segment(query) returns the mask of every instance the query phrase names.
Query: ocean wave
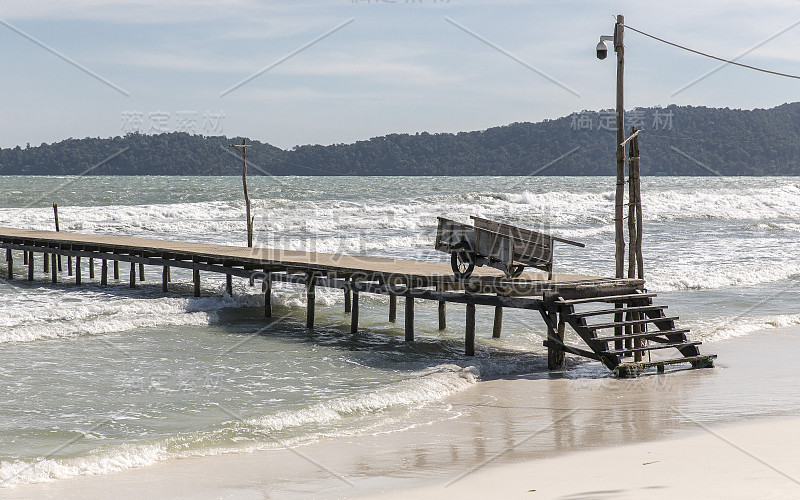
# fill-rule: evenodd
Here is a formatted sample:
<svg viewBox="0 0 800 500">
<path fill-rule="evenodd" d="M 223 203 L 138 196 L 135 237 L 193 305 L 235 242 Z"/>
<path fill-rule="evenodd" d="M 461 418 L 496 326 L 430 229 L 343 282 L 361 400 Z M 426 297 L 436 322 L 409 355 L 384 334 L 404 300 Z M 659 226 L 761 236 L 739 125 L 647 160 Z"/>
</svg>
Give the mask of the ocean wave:
<svg viewBox="0 0 800 500">
<path fill-rule="evenodd" d="M 773 316 L 753 317 L 719 318 L 704 320 L 698 320 L 686 321 L 684 326 L 691 329 L 691 336 L 705 342 L 713 342 L 745 336 L 756 331 L 800 325 L 800 314 L 782 314 Z"/>
<path fill-rule="evenodd" d="M 411 409 L 420 408 L 474 385 L 481 374 L 476 368 L 451 365 L 440 365 L 419 373 L 417 377 L 399 382 L 375 391 L 367 391 L 357 395 L 335 399 L 292 411 L 282 411 L 265 416 L 223 423 L 221 428 L 207 432 L 179 434 L 148 443 L 125 443 L 108 448 L 95 450 L 91 455 L 78 457 L 4 461 L 0 462 L 0 486 L 9 487 L 84 476 L 104 474 L 152 465 L 170 459 L 205 456 L 234 452 L 243 452 L 307 444 L 323 437 L 371 433 L 378 429 L 396 428 L 400 424 L 408 428 L 408 419 L 394 419 L 383 414 L 391 409 Z M 303 431 L 286 437 L 281 432 L 301 427 Z M 355 425 L 331 426 L 347 419 L 353 420 Z M 374 417 L 367 422 L 353 417 Z M 278 433 L 282 438 L 274 437 Z"/>
</svg>

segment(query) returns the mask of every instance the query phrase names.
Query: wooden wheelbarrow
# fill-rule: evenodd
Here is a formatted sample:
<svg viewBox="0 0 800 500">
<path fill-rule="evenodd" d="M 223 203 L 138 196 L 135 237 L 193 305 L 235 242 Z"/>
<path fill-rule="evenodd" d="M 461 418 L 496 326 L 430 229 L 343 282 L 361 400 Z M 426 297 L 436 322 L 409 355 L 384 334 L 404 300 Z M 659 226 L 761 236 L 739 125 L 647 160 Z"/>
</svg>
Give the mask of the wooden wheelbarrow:
<svg viewBox="0 0 800 500">
<path fill-rule="evenodd" d="M 474 225 L 460 223 L 446 218 L 438 217 L 438 226 L 436 238 L 435 249 L 451 255 L 451 266 L 456 277 L 460 279 L 469 278 L 475 267 L 487 265 L 500 270 L 509 278 L 517 278 L 528 266 L 548 272 L 548 279 L 552 279 L 553 246 L 556 241 L 585 248 L 585 244 L 518 227 L 473 216 Z"/>
</svg>

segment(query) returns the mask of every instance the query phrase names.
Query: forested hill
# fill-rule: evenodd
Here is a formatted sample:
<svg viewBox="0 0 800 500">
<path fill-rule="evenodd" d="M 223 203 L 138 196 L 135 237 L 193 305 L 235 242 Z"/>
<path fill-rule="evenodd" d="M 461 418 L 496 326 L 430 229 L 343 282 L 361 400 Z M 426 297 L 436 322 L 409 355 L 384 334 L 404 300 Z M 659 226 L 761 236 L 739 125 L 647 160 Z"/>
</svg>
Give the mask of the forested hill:
<svg viewBox="0 0 800 500">
<path fill-rule="evenodd" d="M 615 123 L 613 111 L 584 111 L 562 118 L 536 123 L 517 123 L 476 132 L 395 134 L 349 144 L 299 146 L 286 151 L 255 140 L 249 151 L 249 174 L 294 175 L 612 175 L 615 171 Z M 684 106 L 634 109 L 626 114 L 626 127 L 635 126 L 644 130 L 640 136 L 642 175 L 800 175 L 800 103 L 792 103 L 765 110 L 739 110 Z M 144 135 L 138 133 L 107 139 L 71 139 L 48 145 L 0 149 L 0 175 L 28 174 L 45 175 L 83 174 L 90 175 L 241 175 L 241 162 L 229 144 L 241 142 L 241 138 L 209 137 L 179 133 Z"/>
</svg>

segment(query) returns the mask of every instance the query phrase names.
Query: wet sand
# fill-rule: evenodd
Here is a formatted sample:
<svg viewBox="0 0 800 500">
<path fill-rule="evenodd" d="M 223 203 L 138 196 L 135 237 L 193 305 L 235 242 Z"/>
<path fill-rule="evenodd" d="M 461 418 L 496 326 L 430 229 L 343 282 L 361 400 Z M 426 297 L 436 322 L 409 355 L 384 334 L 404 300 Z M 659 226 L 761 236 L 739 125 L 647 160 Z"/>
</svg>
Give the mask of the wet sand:
<svg viewBox="0 0 800 500">
<path fill-rule="evenodd" d="M 386 498 L 635 498 L 672 498 L 678 493 L 687 498 L 800 498 L 800 448 L 800 405 L 800 371 L 796 365 L 800 347 L 800 327 L 769 330 L 703 346 L 702 352 L 719 354 L 715 369 L 678 371 L 626 380 L 611 379 L 598 363 L 579 364 L 562 374 L 543 373 L 485 381 L 446 400 L 453 418 L 427 423 L 422 416 L 405 431 L 374 435 L 332 438 L 300 448 L 176 460 L 118 473 L 57 481 L 2 490 L 3 498 Z"/>
</svg>

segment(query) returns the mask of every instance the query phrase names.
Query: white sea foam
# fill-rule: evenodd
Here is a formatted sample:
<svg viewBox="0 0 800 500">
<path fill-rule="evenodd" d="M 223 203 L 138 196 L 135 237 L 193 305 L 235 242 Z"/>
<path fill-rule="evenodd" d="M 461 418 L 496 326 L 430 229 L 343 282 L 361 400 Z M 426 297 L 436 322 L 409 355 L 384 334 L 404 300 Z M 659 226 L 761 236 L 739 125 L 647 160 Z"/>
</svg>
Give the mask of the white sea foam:
<svg viewBox="0 0 800 500">
<path fill-rule="evenodd" d="M 474 366 L 464 368 L 453 365 L 441 365 L 419 373 L 417 377 L 376 390 L 328 401 L 292 411 L 280 411 L 269 415 L 228 423 L 239 430 L 228 427 L 214 431 L 180 435 L 151 443 L 124 443 L 86 456 L 59 459 L 47 458 L 30 461 L 17 460 L 0 462 L 0 486 L 6 487 L 114 472 L 151 465 L 170 459 L 261 449 L 302 444 L 327 436 L 362 434 L 379 427 L 386 433 L 386 424 L 397 427 L 392 418 L 382 416 L 383 412 L 398 407 L 419 408 L 467 388 L 475 383 L 480 374 Z M 375 422 L 356 428 L 346 426 L 324 430 L 326 425 L 333 424 L 354 415 L 376 418 Z M 315 429 L 288 439 L 274 440 L 269 433 L 308 426 Z M 242 425 L 253 430 L 243 437 Z M 216 443 L 209 447 L 206 442 Z"/>
</svg>

